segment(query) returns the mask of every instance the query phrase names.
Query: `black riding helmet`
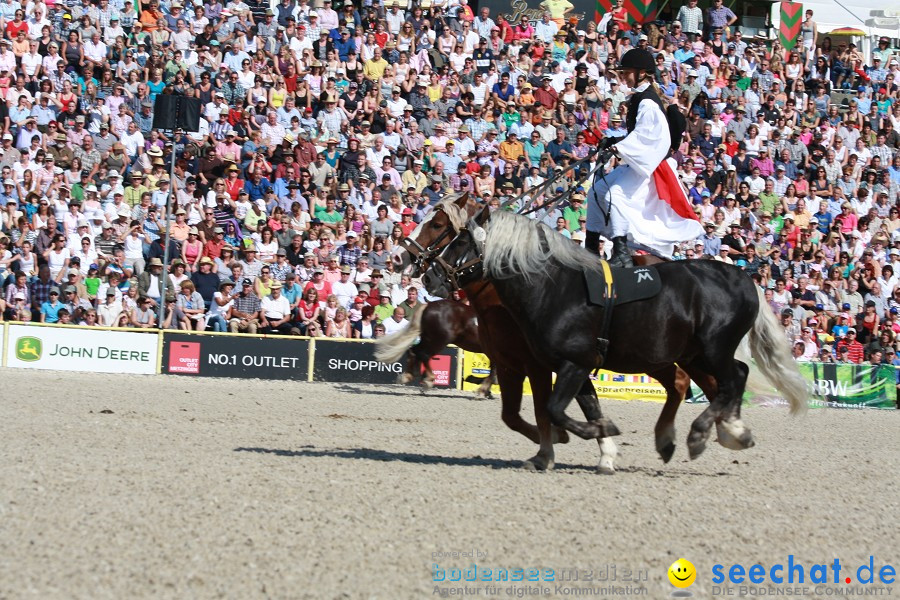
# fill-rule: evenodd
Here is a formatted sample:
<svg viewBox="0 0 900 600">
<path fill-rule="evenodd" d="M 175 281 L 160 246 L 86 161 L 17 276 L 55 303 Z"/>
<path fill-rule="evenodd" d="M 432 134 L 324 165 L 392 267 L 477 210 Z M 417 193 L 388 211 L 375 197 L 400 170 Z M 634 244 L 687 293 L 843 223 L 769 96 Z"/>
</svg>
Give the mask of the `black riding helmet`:
<svg viewBox="0 0 900 600">
<path fill-rule="evenodd" d="M 650 51 L 638 48 L 633 48 L 624 54 L 619 64 L 618 69 L 635 69 L 650 72 L 655 72 L 656 67 L 654 58 Z"/>
</svg>

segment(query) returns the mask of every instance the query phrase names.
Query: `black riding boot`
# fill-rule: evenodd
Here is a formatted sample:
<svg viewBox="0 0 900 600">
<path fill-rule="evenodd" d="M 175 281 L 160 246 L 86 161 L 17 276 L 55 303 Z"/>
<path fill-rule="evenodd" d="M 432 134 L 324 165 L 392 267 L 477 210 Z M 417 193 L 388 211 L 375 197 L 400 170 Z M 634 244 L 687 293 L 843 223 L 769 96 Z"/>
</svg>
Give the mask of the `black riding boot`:
<svg viewBox="0 0 900 600">
<path fill-rule="evenodd" d="M 600 235 L 599 232 L 588 230 L 587 229 L 585 237 L 585 249 L 592 253 L 596 255 L 600 255 L 599 248 Z"/>
<path fill-rule="evenodd" d="M 627 236 L 617 236 L 612 239 L 613 247 L 612 257 L 609 262 L 610 266 L 614 267 L 629 268 L 633 267 L 633 262 L 627 243 Z"/>
</svg>

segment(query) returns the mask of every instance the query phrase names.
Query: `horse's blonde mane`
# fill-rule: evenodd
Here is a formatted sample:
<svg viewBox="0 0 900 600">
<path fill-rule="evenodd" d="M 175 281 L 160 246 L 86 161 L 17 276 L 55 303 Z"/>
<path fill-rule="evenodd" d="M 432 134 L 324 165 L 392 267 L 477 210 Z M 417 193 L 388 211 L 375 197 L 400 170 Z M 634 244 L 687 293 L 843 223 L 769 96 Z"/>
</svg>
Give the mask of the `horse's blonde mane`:
<svg viewBox="0 0 900 600">
<path fill-rule="evenodd" d="M 565 267 L 580 269 L 587 268 L 599 271 L 600 265 L 598 257 L 586 251 L 576 244 L 539 222 L 517 214 L 501 211 L 493 213 L 487 225 L 483 261 L 486 275 L 498 278 L 506 278 L 517 275 L 525 278 L 526 282 L 533 283 L 535 278 L 540 275 L 547 276 L 547 267 L 552 261 Z"/>
<path fill-rule="evenodd" d="M 465 208 L 460 208 L 456 203 L 460 196 L 458 193 L 446 197 L 437 203 L 434 208 L 435 210 L 439 207 L 444 211 L 453 227 L 457 232 L 464 228 L 468 219 L 468 215 Z M 430 214 L 434 215 L 434 209 Z"/>
<path fill-rule="evenodd" d="M 413 239 L 417 239 L 423 228 L 434 216 L 439 206 L 447 217 L 455 231 L 459 231 L 465 227 L 468 217 L 466 210 L 458 207 L 455 203 L 461 195 L 458 193 L 447 196 L 438 202 L 427 214 L 412 232 L 409 237 Z"/>
</svg>

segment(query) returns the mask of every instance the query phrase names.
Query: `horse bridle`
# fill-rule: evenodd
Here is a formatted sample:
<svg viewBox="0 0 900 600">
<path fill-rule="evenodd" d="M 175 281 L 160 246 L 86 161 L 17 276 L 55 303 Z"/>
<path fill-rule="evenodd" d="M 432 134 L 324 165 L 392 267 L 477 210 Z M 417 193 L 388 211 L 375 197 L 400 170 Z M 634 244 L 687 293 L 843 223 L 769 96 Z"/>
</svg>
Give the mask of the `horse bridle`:
<svg viewBox="0 0 900 600">
<path fill-rule="evenodd" d="M 453 292 L 462 290 L 457 277 L 473 273 L 477 267 L 483 263 L 483 252 L 479 251 L 477 256 L 461 264 L 456 265 L 452 265 L 444 259 L 442 252 L 437 254 L 433 261 L 445 272 L 445 279 L 450 285 Z M 450 243 L 454 242 L 464 232 L 468 232 L 468 227 L 463 227 L 457 234 Z"/>
<path fill-rule="evenodd" d="M 416 275 L 424 270 L 425 262 L 440 254 L 441 249 L 436 246 L 450 234 L 450 226 L 442 231 L 429 246 L 424 247 L 414 239 L 406 237 L 398 244 L 410 254 L 410 261 L 415 270 Z M 537 206 L 518 213 L 525 215 L 547 208 L 568 198 L 575 190 L 577 186 L 571 186 L 568 191 Z M 600 154 L 594 167 L 588 172 L 583 181 L 599 170 L 601 175 L 605 179 L 602 167 L 613 154 L 607 151 Z M 565 172 L 560 172 L 538 186 L 523 193 L 540 193 L 559 178 L 563 176 Z M 589 161 L 594 153 L 570 165 L 569 170 Z M 506 201 L 501 207 L 502 210 L 520 198 L 514 198 Z M 608 223 L 609 217 L 608 210 L 604 212 L 598 201 L 598 207 L 605 215 Z M 443 207 L 439 205 L 433 210 L 444 211 Z M 446 260 L 442 266 L 447 266 Z"/>
<path fill-rule="evenodd" d="M 450 234 L 451 227 L 446 227 L 427 247 L 423 247 L 417 240 L 407 237 L 400 241 L 399 245 L 407 251 L 410 255 L 410 262 L 414 266 L 416 275 L 425 269 L 423 269 L 425 262 L 433 258 L 433 256 L 438 255 L 442 249 L 436 246 L 441 242 Z M 438 206 L 433 210 L 438 211 L 444 211 L 443 206 Z"/>
</svg>

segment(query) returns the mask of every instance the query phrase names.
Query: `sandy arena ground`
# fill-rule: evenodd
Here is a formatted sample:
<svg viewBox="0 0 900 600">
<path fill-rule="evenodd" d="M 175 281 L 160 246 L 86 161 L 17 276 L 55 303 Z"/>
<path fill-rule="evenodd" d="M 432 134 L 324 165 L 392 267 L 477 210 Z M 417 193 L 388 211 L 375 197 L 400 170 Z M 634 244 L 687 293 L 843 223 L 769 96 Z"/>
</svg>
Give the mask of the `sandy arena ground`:
<svg viewBox="0 0 900 600">
<path fill-rule="evenodd" d="M 794 555 L 796 561 L 860 564 L 874 554 L 876 564 L 900 565 L 898 546 L 900 415 L 895 411 L 816 410 L 803 419 L 790 419 L 784 409 L 755 407 L 744 412 L 758 446 L 738 454 L 712 443 L 700 459 L 689 463 L 683 440 L 700 407 L 687 405 L 679 413 L 679 447 L 671 464 L 663 465 L 654 453 L 651 432 L 660 404 L 606 402 L 605 409 L 621 429 L 619 473 L 611 477 L 594 474 L 598 446 L 578 439 L 558 448 L 556 472 L 530 473 L 516 466 L 536 448 L 500 423 L 498 401 L 478 402 L 459 392 L 434 392 L 425 397 L 410 388 L 193 379 L 176 377 L 96 376 L 0 369 L 4 387 L 0 425 L 0 598 L 220 598 L 399 599 L 436 597 L 432 566 L 543 567 L 598 570 L 607 564 L 645 572 L 643 597 L 666 598 L 673 591 L 665 571 L 681 555 L 693 561 L 699 573 L 692 590 L 696 598 L 712 598 L 711 568 L 715 562 L 770 565 Z M 435 552 L 479 552 L 479 558 L 436 558 Z M 565 597 L 550 583 L 542 597 Z M 486 584 L 478 584 L 477 597 L 488 597 Z M 507 582 L 496 597 L 506 597 Z"/>
</svg>

